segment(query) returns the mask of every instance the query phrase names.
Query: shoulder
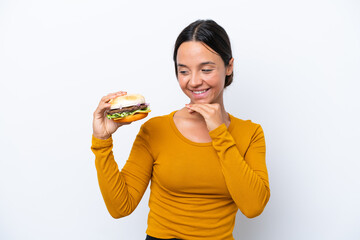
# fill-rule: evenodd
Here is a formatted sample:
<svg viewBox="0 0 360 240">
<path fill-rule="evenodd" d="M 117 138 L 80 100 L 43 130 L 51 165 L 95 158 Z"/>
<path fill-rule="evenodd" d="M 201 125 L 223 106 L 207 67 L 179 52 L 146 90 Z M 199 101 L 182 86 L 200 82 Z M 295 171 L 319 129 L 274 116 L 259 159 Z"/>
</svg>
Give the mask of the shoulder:
<svg viewBox="0 0 360 240">
<path fill-rule="evenodd" d="M 172 128 L 169 120 L 171 116 L 170 114 L 166 115 L 153 117 L 149 119 L 144 123 L 142 124 L 138 135 L 148 143 L 152 150 L 152 151 L 156 152 L 164 146 L 164 142 L 169 136 Z"/>
<path fill-rule="evenodd" d="M 170 114 L 159 116 L 153 117 L 149 119 L 143 124 L 141 128 L 144 130 L 148 131 L 152 131 L 159 132 L 159 131 L 164 129 L 168 124 L 169 126 L 169 120 L 172 114 L 171 112 Z"/>
<path fill-rule="evenodd" d="M 258 123 L 256 123 L 251 120 L 247 120 L 241 119 L 230 114 L 231 123 L 232 121 L 234 124 L 234 126 L 245 128 L 251 128 L 249 129 L 257 128 L 261 125 Z"/>
<path fill-rule="evenodd" d="M 265 138 L 263 130 L 260 124 L 254 122 L 250 120 L 246 120 L 240 119 L 231 115 L 230 116 L 232 122 L 232 124 L 231 130 L 229 127 L 229 131 L 239 145 L 240 146 L 249 146 L 253 144 L 255 144 L 258 146 L 265 146 Z"/>
<path fill-rule="evenodd" d="M 261 132 L 263 131 L 261 125 L 258 123 L 256 123 L 251 120 L 246 120 L 238 118 L 230 114 L 231 124 L 231 130 L 235 132 L 239 132 L 246 133 L 251 135 L 257 132 Z"/>
</svg>

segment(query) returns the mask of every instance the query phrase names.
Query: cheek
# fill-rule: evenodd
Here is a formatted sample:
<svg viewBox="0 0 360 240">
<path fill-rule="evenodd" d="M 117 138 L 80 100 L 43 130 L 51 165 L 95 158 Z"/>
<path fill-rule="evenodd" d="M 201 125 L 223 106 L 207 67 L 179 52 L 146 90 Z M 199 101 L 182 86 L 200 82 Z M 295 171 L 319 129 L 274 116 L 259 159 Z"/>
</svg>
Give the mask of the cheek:
<svg viewBox="0 0 360 240">
<path fill-rule="evenodd" d="M 186 77 L 182 76 L 178 76 L 178 82 L 181 88 L 185 88 L 186 86 L 187 81 Z"/>
<path fill-rule="evenodd" d="M 220 83 L 224 83 L 225 79 L 225 75 L 218 72 L 213 72 L 215 73 L 207 74 L 202 78 L 205 80 L 205 81 L 212 85 L 216 85 Z"/>
<path fill-rule="evenodd" d="M 214 80 L 218 78 L 218 74 L 214 72 L 206 74 L 202 74 L 202 79 L 206 81 L 207 82 L 214 82 Z"/>
</svg>

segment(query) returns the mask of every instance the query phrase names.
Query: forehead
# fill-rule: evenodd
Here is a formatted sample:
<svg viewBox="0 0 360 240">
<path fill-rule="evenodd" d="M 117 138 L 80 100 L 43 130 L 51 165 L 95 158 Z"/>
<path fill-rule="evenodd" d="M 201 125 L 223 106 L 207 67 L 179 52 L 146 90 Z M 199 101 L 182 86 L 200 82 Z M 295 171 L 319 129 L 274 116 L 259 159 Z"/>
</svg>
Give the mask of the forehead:
<svg viewBox="0 0 360 240">
<path fill-rule="evenodd" d="M 182 64 L 191 63 L 210 61 L 217 63 L 221 62 L 222 60 L 220 56 L 217 53 L 204 43 L 196 41 L 189 41 L 181 44 L 178 50 L 177 57 L 177 62 Z"/>
</svg>

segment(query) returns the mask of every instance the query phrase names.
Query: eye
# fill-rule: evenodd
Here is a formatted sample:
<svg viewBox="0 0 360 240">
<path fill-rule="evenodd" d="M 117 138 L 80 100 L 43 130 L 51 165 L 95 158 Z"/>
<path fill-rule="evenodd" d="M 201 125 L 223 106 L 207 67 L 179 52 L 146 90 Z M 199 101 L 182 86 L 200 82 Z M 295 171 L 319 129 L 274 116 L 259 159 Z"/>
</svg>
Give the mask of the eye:
<svg viewBox="0 0 360 240">
<path fill-rule="evenodd" d="M 201 71 L 204 73 L 209 73 L 213 71 L 213 69 L 202 69 Z"/>
<path fill-rule="evenodd" d="M 178 73 L 182 75 L 187 75 L 189 72 L 186 70 L 179 70 Z"/>
</svg>

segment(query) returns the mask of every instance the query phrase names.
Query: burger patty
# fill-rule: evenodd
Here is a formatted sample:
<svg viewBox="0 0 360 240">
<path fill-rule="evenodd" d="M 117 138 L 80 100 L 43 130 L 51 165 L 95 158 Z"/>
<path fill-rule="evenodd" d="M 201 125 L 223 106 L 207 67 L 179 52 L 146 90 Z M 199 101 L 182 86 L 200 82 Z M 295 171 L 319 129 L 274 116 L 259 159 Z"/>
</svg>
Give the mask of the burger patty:
<svg viewBox="0 0 360 240">
<path fill-rule="evenodd" d="M 119 109 L 113 109 L 108 111 L 107 114 L 110 115 L 115 113 L 130 112 L 141 109 L 146 109 L 147 107 L 147 105 L 145 104 L 140 104 L 142 105 L 129 106 L 131 107 L 126 107 Z"/>
</svg>

